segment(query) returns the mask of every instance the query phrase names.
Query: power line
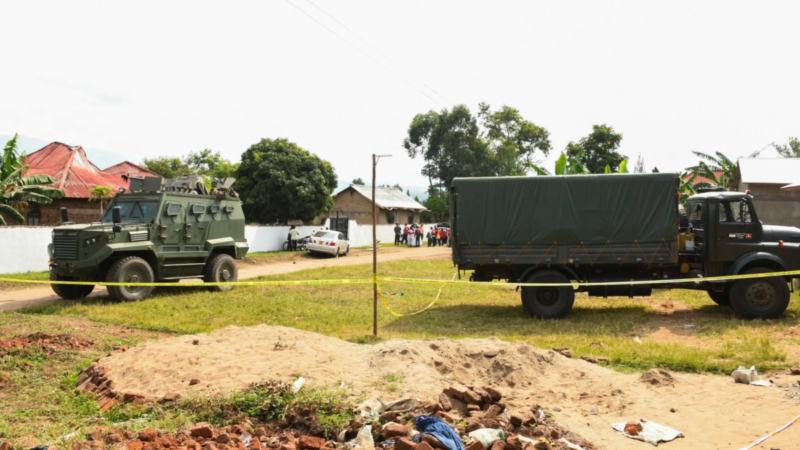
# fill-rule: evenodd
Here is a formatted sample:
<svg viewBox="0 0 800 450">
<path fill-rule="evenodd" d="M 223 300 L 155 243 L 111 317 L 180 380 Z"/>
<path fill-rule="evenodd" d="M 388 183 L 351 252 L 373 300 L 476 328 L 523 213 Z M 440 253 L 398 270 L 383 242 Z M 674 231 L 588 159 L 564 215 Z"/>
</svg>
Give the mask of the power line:
<svg viewBox="0 0 800 450">
<path fill-rule="evenodd" d="M 314 21 L 341 40 L 354 49 L 361 53 L 375 63 L 382 67 L 396 77 L 412 88 L 432 101 L 442 106 L 440 102 L 435 99 L 409 82 L 386 66 L 361 49 L 357 47 L 324 24 L 300 8 L 289 0 L 284 0 L 296 9 Z"/>
<path fill-rule="evenodd" d="M 379 49 L 371 44 L 366 40 L 361 37 L 343 23 L 337 19 L 310 0 L 306 0 L 309 3 L 335 22 L 362 42 L 374 50 L 397 67 L 402 67 L 391 59 L 391 58 Z M 428 89 L 435 94 L 450 104 L 454 103 L 443 96 L 426 84 L 421 83 Z"/>
</svg>

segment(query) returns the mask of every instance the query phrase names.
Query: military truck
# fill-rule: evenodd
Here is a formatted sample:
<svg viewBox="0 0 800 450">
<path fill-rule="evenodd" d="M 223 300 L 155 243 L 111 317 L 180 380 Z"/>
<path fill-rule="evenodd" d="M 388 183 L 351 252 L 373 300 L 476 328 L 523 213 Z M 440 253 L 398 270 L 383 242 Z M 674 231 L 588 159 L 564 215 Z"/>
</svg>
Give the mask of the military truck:
<svg viewBox="0 0 800 450">
<path fill-rule="evenodd" d="M 497 280 L 549 284 L 564 283 L 568 286 L 524 286 L 520 288 L 523 307 L 530 315 L 543 318 L 565 317 L 573 307 L 576 292 L 587 292 L 589 296 L 650 296 L 653 287 L 703 290 L 718 304 L 731 306 L 740 315 L 749 318 L 777 318 L 787 309 L 790 299 L 789 276 L 754 277 L 725 282 L 703 281 L 708 277 L 800 270 L 800 228 L 762 225 L 749 193 L 714 190 L 691 196 L 686 202 L 687 226 L 682 229 L 679 214 L 679 179 L 677 174 L 609 174 L 605 175 L 483 178 L 455 178 L 451 195 L 452 257 L 460 272 L 472 270 L 471 281 L 482 282 Z M 622 283 L 614 285 L 593 285 L 589 283 Z M 652 285 L 653 280 L 661 280 L 667 284 Z"/>
<path fill-rule="evenodd" d="M 71 224 L 67 209 L 61 208 L 63 225 L 54 229 L 50 246 L 50 279 L 56 281 L 139 283 L 165 282 L 189 278 L 201 278 L 206 282 L 233 282 L 239 278 L 235 260 L 245 257 L 249 248 L 245 238 L 245 219 L 239 199 L 231 188 L 234 178 L 221 179 L 210 192 L 201 176 L 183 176 L 176 179 L 165 179 L 154 177 L 131 178 L 129 191 L 123 189 L 114 196 L 99 222 L 86 224 Z M 108 286 L 109 297 L 123 301 L 140 300 L 150 296 L 153 286 Z M 51 284 L 55 293 L 65 299 L 79 299 L 89 295 L 94 285 Z M 211 290 L 222 291 L 232 290 L 234 286 L 214 286 Z"/>
</svg>

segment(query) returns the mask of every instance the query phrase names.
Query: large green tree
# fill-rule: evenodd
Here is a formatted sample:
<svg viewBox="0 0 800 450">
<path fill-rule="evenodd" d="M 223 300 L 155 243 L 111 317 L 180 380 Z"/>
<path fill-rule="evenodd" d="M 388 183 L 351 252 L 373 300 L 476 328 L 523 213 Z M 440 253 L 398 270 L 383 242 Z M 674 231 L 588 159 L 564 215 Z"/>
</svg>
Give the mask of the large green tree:
<svg viewBox="0 0 800 450">
<path fill-rule="evenodd" d="M 150 159 L 145 157 L 143 166 L 148 169 L 166 178 L 175 178 L 181 175 L 192 174 L 196 174 L 216 178 L 233 177 L 239 163 L 234 163 L 223 158 L 219 152 L 214 152 L 208 148 L 198 152 L 192 152 L 182 157 L 174 157 L 162 156 Z"/>
<path fill-rule="evenodd" d="M 591 133 L 577 142 L 569 142 L 566 148 L 566 154 L 568 158 L 578 160 L 590 173 L 605 173 L 607 165 L 610 172 L 618 172 L 621 164 L 627 158 L 617 152 L 622 140 L 622 134 L 615 132 L 613 128 L 605 125 L 593 125 L 593 129 Z"/>
<path fill-rule="evenodd" d="M 331 164 L 286 139 L 263 139 L 243 153 L 241 162 L 236 173 L 237 180 L 235 186 L 243 201 L 243 209 L 248 220 L 261 223 L 284 223 L 296 219 L 309 222 L 319 215 L 329 211 L 333 204 L 331 195 L 337 184 L 337 177 Z"/>
<path fill-rule="evenodd" d="M 477 117 L 464 105 L 454 106 L 451 110 L 433 111 L 416 115 L 411 122 L 403 145 L 411 158 L 421 157 L 425 162 L 421 173 L 429 179 L 429 187 L 448 190 L 454 177 L 515 175 L 524 174 L 527 169 L 526 165 L 532 162 L 537 151 L 547 154 L 551 147 L 547 130 L 523 118 L 517 109 L 505 106 L 494 112 L 488 104 L 480 103 Z"/>
<path fill-rule="evenodd" d="M 17 145 L 18 136 L 15 134 L 14 138 L 7 142 L 3 150 L 2 158 L 0 158 L 0 225 L 5 226 L 6 222 L 4 216 L 17 223 L 23 223 L 25 219 L 20 211 L 24 210 L 25 206 L 30 202 L 46 204 L 51 203 L 54 199 L 63 198 L 65 194 L 59 189 L 47 186 L 56 183 L 55 178 L 44 174 L 26 175 L 28 167 L 25 163 L 25 154 L 19 152 Z"/>
</svg>

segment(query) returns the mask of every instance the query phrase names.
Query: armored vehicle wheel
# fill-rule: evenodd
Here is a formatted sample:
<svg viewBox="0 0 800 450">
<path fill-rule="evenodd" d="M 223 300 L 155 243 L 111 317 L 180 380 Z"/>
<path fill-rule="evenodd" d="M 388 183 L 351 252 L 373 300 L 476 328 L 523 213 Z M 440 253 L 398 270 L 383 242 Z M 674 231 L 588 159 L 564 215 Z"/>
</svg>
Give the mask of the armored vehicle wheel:
<svg viewBox="0 0 800 450">
<path fill-rule="evenodd" d="M 523 286 L 521 291 L 522 304 L 528 314 L 535 317 L 544 318 L 559 318 L 567 316 L 573 307 L 575 296 L 574 290 L 571 286 L 553 287 L 527 287 Z M 536 283 L 569 283 L 568 278 L 559 272 L 551 270 L 543 270 L 534 274 L 526 279 L 525 282 Z"/>
<path fill-rule="evenodd" d="M 732 289 L 728 285 L 725 290 L 721 292 L 717 292 L 712 289 L 708 289 L 707 292 L 710 298 L 716 303 L 721 306 L 730 306 L 730 290 Z"/>
<path fill-rule="evenodd" d="M 139 257 L 126 257 L 115 262 L 108 271 L 106 278 L 106 282 L 120 283 L 124 282 L 139 283 L 152 283 L 154 280 L 154 274 L 150 265 L 143 259 Z M 152 293 L 154 287 L 150 286 L 108 286 L 109 295 L 111 299 L 125 301 L 133 301 L 145 299 Z"/>
<path fill-rule="evenodd" d="M 209 283 L 224 282 L 234 282 L 238 280 L 238 270 L 233 258 L 226 254 L 218 254 L 211 257 L 206 264 L 204 271 L 204 281 Z M 209 289 L 220 292 L 233 290 L 235 286 L 230 285 L 226 286 L 209 286 Z"/>
<path fill-rule="evenodd" d="M 787 308 L 790 300 L 790 292 L 786 281 L 780 277 L 764 277 L 743 279 L 736 281 L 731 288 L 731 305 L 737 314 L 748 319 L 767 319 L 780 317 Z M 772 271 L 765 268 L 753 268 L 743 272 L 747 274 L 766 273 Z"/>
<path fill-rule="evenodd" d="M 93 285 L 69 285 L 51 284 L 53 291 L 60 297 L 67 300 L 75 300 L 84 298 L 92 292 L 95 286 Z M 54 281 L 80 281 L 78 278 L 59 276 L 55 270 L 51 268 L 49 280 Z"/>
</svg>

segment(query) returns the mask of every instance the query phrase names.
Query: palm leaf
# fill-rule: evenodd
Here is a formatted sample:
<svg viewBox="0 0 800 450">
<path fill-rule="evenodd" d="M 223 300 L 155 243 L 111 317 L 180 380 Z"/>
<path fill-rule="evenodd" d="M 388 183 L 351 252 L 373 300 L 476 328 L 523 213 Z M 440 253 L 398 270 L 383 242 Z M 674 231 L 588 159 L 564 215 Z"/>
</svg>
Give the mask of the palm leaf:
<svg viewBox="0 0 800 450">
<path fill-rule="evenodd" d="M 527 168 L 533 171 L 538 175 L 543 176 L 551 175 L 551 173 L 546 169 L 535 164 L 531 163 L 523 163 L 522 165 L 526 168 Z"/>
<path fill-rule="evenodd" d="M 566 175 L 567 171 L 567 159 L 566 155 L 562 152 L 556 162 L 555 167 L 555 175 Z"/>
<path fill-rule="evenodd" d="M 64 198 L 64 193 L 61 189 L 49 187 L 50 186 L 33 185 L 35 186 L 24 186 L 17 189 L 28 192 L 34 192 L 48 197 L 52 199 L 57 199 Z"/>
<path fill-rule="evenodd" d="M 12 220 L 17 223 L 23 223 L 25 219 L 18 211 L 9 205 L 0 203 L 0 220 L 3 226 L 7 225 L 4 219 L 3 221 L 2 214 L 4 214 Z"/>
<path fill-rule="evenodd" d="M 49 204 L 53 202 L 53 199 L 47 196 L 38 193 L 26 191 L 18 190 L 14 190 L 3 195 L 3 197 L 6 201 L 17 202 L 31 202 L 45 204 Z"/>
<path fill-rule="evenodd" d="M 610 166 L 606 164 L 604 172 L 605 174 L 609 174 L 612 173 L 611 170 Z"/>
<path fill-rule="evenodd" d="M 626 159 L 622 161 L 619 167 L 619 173 L 628 173 L 627 166 L 628 159 Z"/>
<path fill-rule="evenodd" d="M 699 182 L 694 184 L 693 186 L 695 190 L 705 188 L 712 188 L 716 186 L 712 184 L 704 181 L 703 182 Z"/>
<path fill-rule="evenodd" d="M 29 175 L 19 178 L 18 184 L 19 186 L 42 185 L 50 185 L 56 183 L 57 180 L 53 177 L 49 175 L 43 174 L 37 174 L 33 175 Z"/>
<path fill-rule="evenodd" d="M 718 161 L 722 164 L 719 164 L 725 166 L 723 165 L 733 166 L 735 165 L 733 161 L 731 160 L 725 155 L 719 152 L 716 152 L 717 158 L 718 156 Z"/>
</svg>

